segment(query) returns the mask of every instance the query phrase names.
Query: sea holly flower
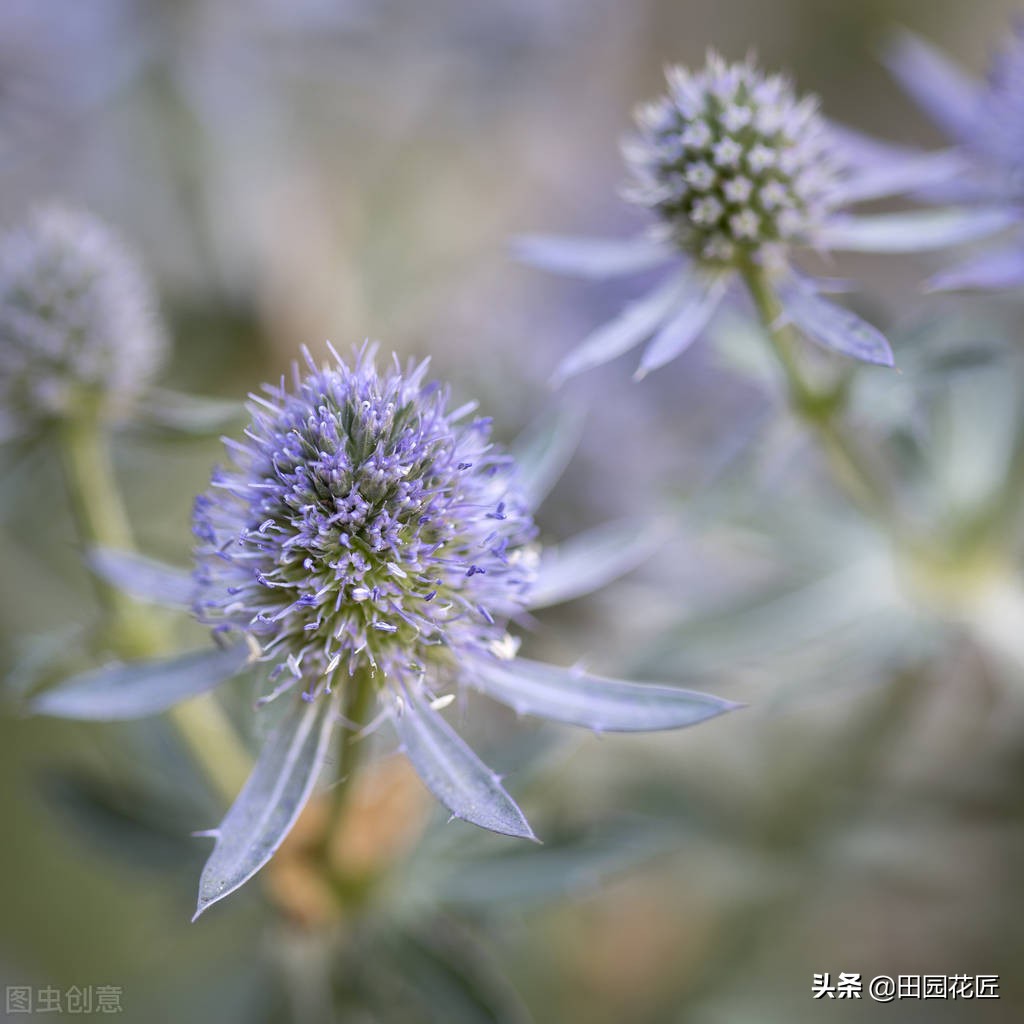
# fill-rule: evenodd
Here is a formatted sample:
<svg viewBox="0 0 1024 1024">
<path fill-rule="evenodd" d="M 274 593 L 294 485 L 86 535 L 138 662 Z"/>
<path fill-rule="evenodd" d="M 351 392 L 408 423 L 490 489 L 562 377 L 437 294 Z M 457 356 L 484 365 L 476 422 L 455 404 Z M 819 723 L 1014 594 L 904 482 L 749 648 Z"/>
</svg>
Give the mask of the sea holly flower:
<svg viewBox="0 0 1024 1024">
<path fill-rule="evenodd" d="M 168 343 L 156 314 L 156 302 L 148 281 L 130 251 L 112 230 L 88 213 L 58 206 L 37 208 L 24 225 L 0 235 L 0 437 L 22 437 L 50 423 L 88 413 L 117 419 L 135 404 L 164 360 Z"/>
<path fill-rule="evenodd" d="M 22 224 L 0 234 L 0 442 L 29 438 L 63 421 L 93 419 L 111 426 L 128 422 L 165 432 L 196 434 L 216 432 L 238 417 L 239 407 L 234 403 L 158 389 L 151 384 L 166 359 L 169 343 L 158 312 L 155 292 L 134 253 L 115 231 L 89 212 L 52 203 L 36 208 Z"/>
<path fill-rule="evenodd" d="M 451 409 L 447 389 L 426 380 L 427 363 L 377 367 L 373 347 L 362 347 L 349 365 L 337 356 L 321 367 L 306 353 L 306 369 L 252 397 L 244 440 L 227 442 L 232 465 L 217 471 L 195 507 L 196 570 L 191 574 L 112 550 L 93 553 L 95 571 L 139 597 L 190 606 L 212 628 L 222 647 L 151 662 L 104 667 L 45 692 L 34 701 L 39 713 L 79 718 L 128 718 L 161 710 L 255 665 L 266 684 L 257 705 L 286 705 L 247 783 L 215 833 L 217 843 L 201 879 L 198 913 L 242 884 L 268 860 L 293 824 L 316 783 L 344 709 L 351 729 L 390 719 L 405 752 L 427 786 L 454 816 L 513 837 L 535 838 L 523 814 L 501 784 L 440 713 L 455 688 L 470 686 L 523 713 L 601 731 L 639 731 L 681 727 L 705 720 L 737 706 L 718 697 L 667 686 L 623 682 L 522 659 L 509 627 L 532 609 L 560 602 L 599 587 L 651 554 L 657 535 L 632 523 L 599 528 L 550 552 L 539 549 L 533 517 L 534 500 L 551 482 L 549 459 L 564 460 L 561 444 L 533 448 L 547 454 L 522 467 L 490 440 L 490 421 L 476 415 L 473 403 Z M 352 711 L 366 693 L 379 711 Z"/>
<path fill-rule="evenodd" d="M 667 95 L 637 110 L 637 133 L 622 146 L 632 176 L 624 197 L 650 210 L 658 221 L 644 237 L 624 241 L 525 236 L 516 243 L 519 258 L 546 269 L 593 278 L 605 278 L 670 265 L 674 270 L 649 293 L 592 334 L 562 361 L 555 375 L 561 380 L 614 358 L 647 341 L 637 378 L 677 357 L 701 334 L 737 281 L 754 273 L 767 277 L 783 315 L 818 344 L 864 361 L 892 365 L 889 343 L 877 330 L 821 296 L 829 286 L 798 273 L 791 260 L 798 249 L 906 252 L 962 242 L 997 229 L 1008 221 L 1004 210 L 922 211 L 907 214 L 857 217 L 845 212 L 849 205 L 945 180 L 959 169 L 959 160 L 949 154 L 923 154 L 887 149 L 832 126 L 821 116 L 814 97 L 798 97 L 786 78 L 759 73 L 751 59 L 730 65 L 712 51 L 701 72 L 669 67 Z"/>
<path fill-rule="evenodd" d="M 915 101 L 950 138 L 965 161 L 965 171 L 956 180 L 926 191 L 925 196 L 941 201 L 972 202 L 1003 210 L 1011 223 L 1019 227 L 1010 241 L 936 275 L 930 283 L 933 289 L 1002 289 L 1024 285 L 1024 152 L 1024 20 L 1019 20 L 1009 38 L 995 55 L 985 81 L 975 81 L 931 45 L 907 32 L 892 42 L 887 61 L 892 72 Z"/>
</svg>

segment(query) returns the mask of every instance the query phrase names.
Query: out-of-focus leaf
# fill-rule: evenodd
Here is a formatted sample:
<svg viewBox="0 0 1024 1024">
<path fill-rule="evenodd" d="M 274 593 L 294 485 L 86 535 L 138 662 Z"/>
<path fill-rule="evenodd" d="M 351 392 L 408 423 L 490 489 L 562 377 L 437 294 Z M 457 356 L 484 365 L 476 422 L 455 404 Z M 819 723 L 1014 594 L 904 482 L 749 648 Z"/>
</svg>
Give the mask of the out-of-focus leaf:
<svg viewBox="0 0 1024 1024">
<path fill-rule="evenodd" d="M 218 828 L 214 832 L 217 843 L 202 872 L 195 920 L 209 907 L 237 890 L 268 862 L 285 838 L 307 802 L 320 773 L 328 748 L 337 712 L 334 700 L 321 698 L 308 703 L 296 697 L 292 707 L 267 740 L 244 787 Z"/>
<path fill-rule="evenodd" d="M 134 552 L 98 547 L 88 552 L 86 559 L 89 566 L 97 576 L 135 598 L 167 606 L 186 607 L 191 603 L 195 590 L 195 584 L 190 574 L 185 570 L 174 567 Z"/>
<path fill-rule="evenodd" d="M 679 839 L 672 829 L 646 822 L 633 821 L 616 827 L 589 830 L 548 840 L 541 850 L 515 850 L 469 860 L 456 857 L 451 870 L 437 879 L 435 896 L 442 904 L 466 910 L 512 912 L 554 901 L 584 889 L 596 887 L 612 876 L 635 867 L 672 848 Z"/>
<path fill-rule="evenodd" d="M 631 520 L 603 525 L 579 535 L 554 547 L 545 547 L 539 564 L 537 577 L 530 591 L 528 605 L 530 609 L 538 609 L 574 599 L 592 592 L 637 567 L 652 555 L 664 538 L 664 529 L 660 523 Z"/>
<path fill-rule="evenodd" d="M 138 424 L 156 433 L 172 436 L 201 437 L 216 436 L 240 420 L 244 413 L 244 408 L 241 403 L 227 400 L 187 394 L 161 389 L 151 389 L 137 410 L 135 419 Z"/>
<path fill-rule="evenodd" d="M 554 375 L 554 382 L 559 385 L 571 377 L 612 360 L 651 338 L 659 328 L 675 315 L 681 304 L 686 302 L 693 285 L 690 273 L 672 273 L 668 278 L 648 293 L 627 305 L 617 316 L 594 330 L 562 359 Z"/>
<path fill-rule="evenodd" d="M 567 405 L 559 407 L 540 419 L 523 433 L 510 447 L 516 460 L 518 479 L 531 508 L 537 508 L 559 480 L 577 448 L 582 437 L 585 416 L 581 410 Z"/>
<path fill-rule="evenodd" d="M 678 250 L 670 244 L 643 237 L 623 240 L 573 237 L 531 235 L 517 237 L 512 244 L 514 257 L 523 263 L 554 272 L 585 278 L 602 279 L 639 272 L 664 264 L 677 256 Z"/>
<path fill-rule="evenodd" d="M 379 994 L 392 1004 L 396 987 L 401 987 L 424 1015 L 422 1019 L 440 1024 L 528 1024 L 530 1016 L 519 997 L 503 974 L 498 959 L 488 956 L 479 936 L 446 917 L 433 917 L 425 928 L 407 933 L 390 932 L 380 935 L 380 946 L 375 948 Z M 390 983 L 380 966 L 391 975 Z"/>
<path fill-rule="evenodd" d="M 78 662 L 86 656 L 88 647 L 85 629 L 78 625 L 56 629 L 51 632 L 23 638 L 16 646 L 14 659 L 0 689 L 0 697 L 15 704 L 23 703 L 28 695 L 43 684 L 60 678 L 65 675 L 73 662 Z"/>
<path fill-rule="evenodd" d="M 786 582 L 723 608 L 697 616 L 665 632 L 641 654 L 632 670 L 661 672 L 684 666 L 688 672 L 710 673 L 737 668 L 753 659 L 760 661 L 794 649 L 849 624 L 876 614 L 885 614 L 898 605 L 898 593 L 887 557 L 870 557 L 818 579 Z"/>
<path fill-rule="evenodd" d="M 778 296 L 786 318 L 811 339 L 824 347 L 861 361 L 884 366 L 893 366 L 893 353 L 884 335 L 877 329 L 848 310 L 823 299 L 802 282 L 791 282 L 778 289 Z"/>
<path fill-rule="evenodd" d="M 436 710 L 423 701 L 414 699 L 404 702 L 391 717 L 405 753 L 428 789 L 456 817 L 493 832 L 536 841 L 536 837 L 519 807 L 501 785 L 499 779 L 477 756 Z"/>
<path fill-rule="evenodd" d="M 133 867 L 163 870 L 188 866 L 198 859 L 195 846 L 190 837 L 194 819 L 190 816 L 191 810 L 170 801 L 166 795 L 144 790 L 133 784 L 117 783 L 79 771 L 50 770 L 39 779 L 43 800 L 88 843 L 98 848 L 105 854 Z"/>
<path fill-rule="evenodd" d="M 970 77 L 944 54 L 913 33 L 902 31 L 890 41 L 885 64 L 925 112 L 957 141 L 966 142 L 973 140 L 980 107 L 981 85 Z"/>
<path fill-rule="evenodd" d="M 29 709 L 34 714 L 81 720 L 106 721 L 127 720 L 159 713 L 182 701 L 213 689 L 242 670 L 249 656 L 249 651 L 243 644 L 228 648 L 211 648 L 153 660 L 112 664 L 74 677 L 38 695 L 30 702 Z"/>
<path fill-rule="evenodd" d="M 648 373 L 665 365 L 676 358 L 692 345 L 708 325 L 721 304 L 729 284 L 728 277 L 719 277 L 709 282 L 695 278 L 689 301 L 681 303 L 669 321 L 658 330 L 645 349 L 638 367 L 634 374 L 634 380 L 642 380 Z"/>
<path fill-rule="evenodd" d="M 827 248 L 846 251 L 900 253 L 924 251 L 943 248 L 985 237 L 1016 223 L 1018 214 L 1007 206 L 990 208 L 918 210 L 906 213 L 865 216 L 844 215 L 835 217 L 820 228 L 816 235 L 816 242 Z"/>
<path fill-rule="evenodd" d="M 481 658 L 472 661 L 466 672 L 466 682 L 522 714 L 527 714 L 599 731 L 653 731 L 690 726 L 742 706 L 734 702 L 708 694 L 668 686 L 608 679 L 582 672 L 518 658 L 511 659 Z"/>
</svg>

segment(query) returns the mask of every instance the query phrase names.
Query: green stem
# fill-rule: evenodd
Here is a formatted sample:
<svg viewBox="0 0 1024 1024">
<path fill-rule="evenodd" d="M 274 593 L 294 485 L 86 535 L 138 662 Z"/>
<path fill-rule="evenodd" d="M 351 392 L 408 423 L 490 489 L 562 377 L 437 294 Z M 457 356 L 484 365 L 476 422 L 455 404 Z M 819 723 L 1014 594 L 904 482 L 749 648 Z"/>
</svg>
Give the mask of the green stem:
<svg viewBox="0 0 1024 1024">
<path fill-rule="evenodd" d="M 324 831 L 322 850 L 325 862 L 334 836 L 339 827 L 352 782 L 356 774 L 365 744 L 359 732 L 366 723 L 376 697 L 376 685 L 371 671 L 365 668 L 356 672 L 348 681 L 342 699 L 342 712 L 345 722 L 338 763 L 338 780 L 330 791 L 331 802 L 328 822 Z"/>
<path fill-rule="evenodd" d="M 99 420 L 89 415 L 60 425 L 58 441 L 69 498 L 81 540 L 86 548 L 105 547 L 123 550 L 134 550 L 132 532 L 120 498 L 109 450 Z M 229 804 L 236 796 L 251 768 L 251 759 L 222 708 L 213 695 L 207 694 L 177 705 L 169 714 L 190 752 L 219 795 Z M 150 611 L 119 589 L 96 576 L 96 587 L 105 612 L 106 644 L 114 653 L 125 658 L 153 657 L 168 650 L 167 632 Z"/>
<path fill-rule="evenodd" d="M 63 422 L 59 428 L 59 446 L 69 498 L 81 539 L 87 548 L 102 547 L 130 550 L 133 546 L 132 532 L 122 506 L 112 485 L 114 478 L 109 452 L 102 440 L 100 426 L 93 417 Z M 93 578 L 100 599 L 108 615 L 113 618 L 128 613 L 132 603 L 130 597 L 95 574 Z"/>
<path fill-rule="evenodd" d="M 793 411 L 815 434 L 834 476 L 863 512 L 892 529 L 892 507 L 887 490 L 863 455 L 850 440 L 839 419 L 846 394 L 842 387 L 830 386 L 824 389 L 811 381 L 802 368 L 796 352 L 796 340 L 791 327 L 778 325 L 783 311 L 764 272 L 755 266 L 744 270 L 744 278 L 758 312 L 760 319 L 784 374 Z"/>
</svg>

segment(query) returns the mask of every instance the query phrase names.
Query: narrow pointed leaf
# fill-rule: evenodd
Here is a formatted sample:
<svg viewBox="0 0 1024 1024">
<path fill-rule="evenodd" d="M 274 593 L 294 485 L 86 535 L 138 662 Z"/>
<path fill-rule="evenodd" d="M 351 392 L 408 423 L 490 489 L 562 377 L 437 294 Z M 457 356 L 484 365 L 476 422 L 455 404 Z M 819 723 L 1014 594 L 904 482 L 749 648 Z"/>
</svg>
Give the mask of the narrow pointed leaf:
<svg viewBox="0 0 1024 1024">
<path fill-rule="evenodd" d="M 690 279 L 688 274 L 674 274 L 650 293 L 627 306 L 622 313 L 593 332 L 561 362 L 555 375 L 556 383 L 613 359 L 649 339 L 667 319 L 673 315 L 677 306 L 685 297 L 690 286 Z"/>
<path fill-rule="evenodd" d="M 1015 223 L 1019 216 L 1009 208 L 988 207 L 976 209 L 946 209 L 913 211 L 908 213 L 835 217 L 816 232 L 815 243 L 825 249 L 865 252 L 902 253 L 933 250 L 961 244 L 991 235 Z"/>
<path fill-rule="evenodd" d="M 928 283 L 929 290 L 936 291 L 963 289 L 1001 289 L 1018 287 L 1024 284 L 1024 241 L 1018 240 L 1017 244 L 998 248 L 943 271 L 931 278 Z"/>
<path fill-rule="evenodd" d="M 478 757 L 437 711 L 424 702 L 415 699 L 405 702 L 392 716 L 397 733 L 407 756 L 427 788 L 456 817 L 493 832 L 533 840 L 537 839 L 521 810 L 501 785 L 497 777 Z"/>
<path fill-rule="evenodd" d="M 640 365 L 635 375 L 636 379 L 641 379 L 649 372 L 666 364 L 684 352 L 697 338 L 707 325 L 718 308 L 725 293 L 728 281 L 721 277 L 709 283 L 694 281 L 694 288 L 682 306 L 669 321 L 657 332 L 644 351 Z"/>
<path fill-rule="evenodd" d="M 968 142 L 972 139 L 977 116 L 980 92 L 979 85 L 961 70 L 941 52 L 910 32 L 903 32 L 898 35 L 888 49 L 886 63 L 891 72 L 916 102 L 937 124 L 959 142 Z"/>
<path fill-rule="evenodd" d="M 778 289 L 778 296 L 786 318 L 813 341 L 832 350 L 862 361 L 879 365 L 892 366 L 894 361 L 891 348 L 882 333 L 850 311 L 825 300 L 801 283 L 790 281 Z"/>
<path fill-rule="evenodd" d="M 87 555 L 88 565 L 97 576 L 135 598 L 141 600 L 174 607 L 186 607 L 191 604 L 195 589 L 194 581 L 187 571 L 132 552 L 106 548 L 94 548 Z"/>
<path fill-rule="evenodd" d="M 238 673 L 246 663 L 250 653 L 244 644 L 224 649 L 212 648 L 154 660 L 112 664 L 74 677 L 40 694 L 28 706 L 34 714 L 81 720 L 129 720 L 159 713 L 182 701 L 210 690 Z"/>
<path fill-rule="evenodd" d="M 216 436 L 240 420 L 244 413 L 243 404 L 233 401 L 181 393 L 163 389 L 151 389 L 137 411 L 136 418 L 143 425 L 161 433 L 199 437 Z"/>
<path fill-rule="evenodd" d="M 642 237 L 626 240 L 549 236 L 521 236 L 513 241 L 513 254 L 516 259 L 529 265 L 557 273 L 594 279 L 602 279 L 639 272 L 663 264 L 675 255 L 676 251 L 670 244 Z"/>
<path fill-rule="evenodd" d="M 594 676 L 587 673 L 518 658 L 511 660 L 483 657 L 473 661 L 466 675 L 467 681 L 492 698 L 511 707 L 518 712 L 604 732 L 652 731 L 679 728 L 695 724 L 742 706 L 712 695 L 663 685 L 628 682 Z"/>
<path fill-rule="evenodd" d="M 966 159 L 957 152 L 947 150 L 943 152 L 912 154 L 901 157 L 880 157 L 870 166 L 853 175 L 839 186 L 838 193 L 842 204 L 866 201 L 916 191 L 947 182 L 964 173 L 968 165 Z"/>
<path fill-rule="evenodd" d="M 288 834 L 311 795 L 329 748 L 336 712 L 334 700 L 321 698 L 309 703 L 297 698 L 291 708 L 266 741 L 248 780 L 216 831 L 216 844 L 202 871 L 197 909 L 193 921 L 210 906 L 237 890 L 268 862 Z"/>
<path fill-rule="evenodd" d="M 528 608 L 537 609 L 571 600 L 596 590 L 613 580 L 631 571 L 651 556 L 662 541 L 664 531 L 659 524 L 629 520 L 605 525 L 586 532 L 553 548 L 545 548 L 541 558 L 537 577 L 529 595 Z"/>
<path fill-rule="evenodd" d="M 579 445 L 583 432 L 585 416 L 581 410 L 562 404 L 558 409 L 547 415 L 520 436 L 512 446 L 512 453 L 516 462 L 518 482 L 531 508 L 537 508 L 558 481 Z"/>
</svg>

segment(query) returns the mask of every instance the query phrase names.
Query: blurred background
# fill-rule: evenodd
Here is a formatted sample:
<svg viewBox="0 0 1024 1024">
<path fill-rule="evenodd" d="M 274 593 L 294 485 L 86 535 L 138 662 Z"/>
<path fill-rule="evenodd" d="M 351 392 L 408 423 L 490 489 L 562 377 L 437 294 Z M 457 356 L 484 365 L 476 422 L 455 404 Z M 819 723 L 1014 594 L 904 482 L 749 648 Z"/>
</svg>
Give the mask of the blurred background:
<svg viewBox="0 0 1024 1024">
<path fill-rule="evenodd" d="M 617 148 L 636 103 L 660 93 L 665 62 L 701 63 L 708 45 L 737 60 L 753 48 L 766 69 L 784 69 L 836 119 L 882 138 L 933 146 L 942 141 L 888 78 L 878 56 L 894 27 L 917 30 L 979 74 L 1015 12 L 1010 0 L 489 0 L 5 0 L 0 6 L 0 219 L 12 225 L 36 202 L 57 198 L 92 208 L 131 240 L 155 281 L 176 348 L 162 384 L 233 399 L 284 372 L 301 347 L 375 339 L 405 355 L 427 356 L 461 399 L 478 398 L 506 442 L 564 401 L 585 416 L 579 449 L 541 514 L 543 535 L 556 539 L 609 519 L 662 508 L 677 527 L 653 563 L 588 600 L 544 615 L 523 649 L 549 659 L 647 679 L 697 681 L 751 707 L 687 733 L 606 739 L 532 726 L 472 700 L 465 711 L 473 743 L 516 770 L 508 779 L 547 845 L 528 850 L 444 819 L 383 752 L 351 855 L 391 864 L 377 904 L 321 938 L 316 897 L 289 860 L 193 926 L 188 921 L 206 842 L 188 838 L 219 813 L 164 723 L 95 727 L 0 717 L 0 986 L 120 986 L 124 1021 L 537 1021 L 544 1022 L 1019 1021 L 1024 1007 L 1024 710 L 1018 619 L 991 631 L 934 580 L 909 579 L 890 550 L 833 492 L 738 323 L 638 385 L 622 359 L 552 394 L 546 384 L 560 356 L 643 287 L 635 280 L 599 287 L 550 278 L 510 262 L 507 239 L 528 231 L 623 235 L 647 223 L 616 195 L 624 175 Z M 1016 299 L 919 298 L 929 261 L 854 257 L 834 269 L 864 283 L 854 303 L 895 338 L 902 374 L 862 373 L 857 412 L 900 456 L 898 478 L 922 523 L 940 530 L 976 496 L 1000 485 L 1021 402 L 1020 307 Z M 0 662 L 12 697 L 70 664 L 95 613 L 54 458 L 40 447 L 0 453 Z M 182 442 L 127 428 L 117 440 L 118 469 L 143 550 L 186 565 L 191 503 L 222 454 L 217 439 Z M 1000 1001 L 813 1001 L 813 974 L 999 974 Z M 1001 568 L 1019 580 L 1019 538 L 1010 530 Z M 181 637 L 201 643 L 202 631 L 181 622 Z"/>
</svg>

